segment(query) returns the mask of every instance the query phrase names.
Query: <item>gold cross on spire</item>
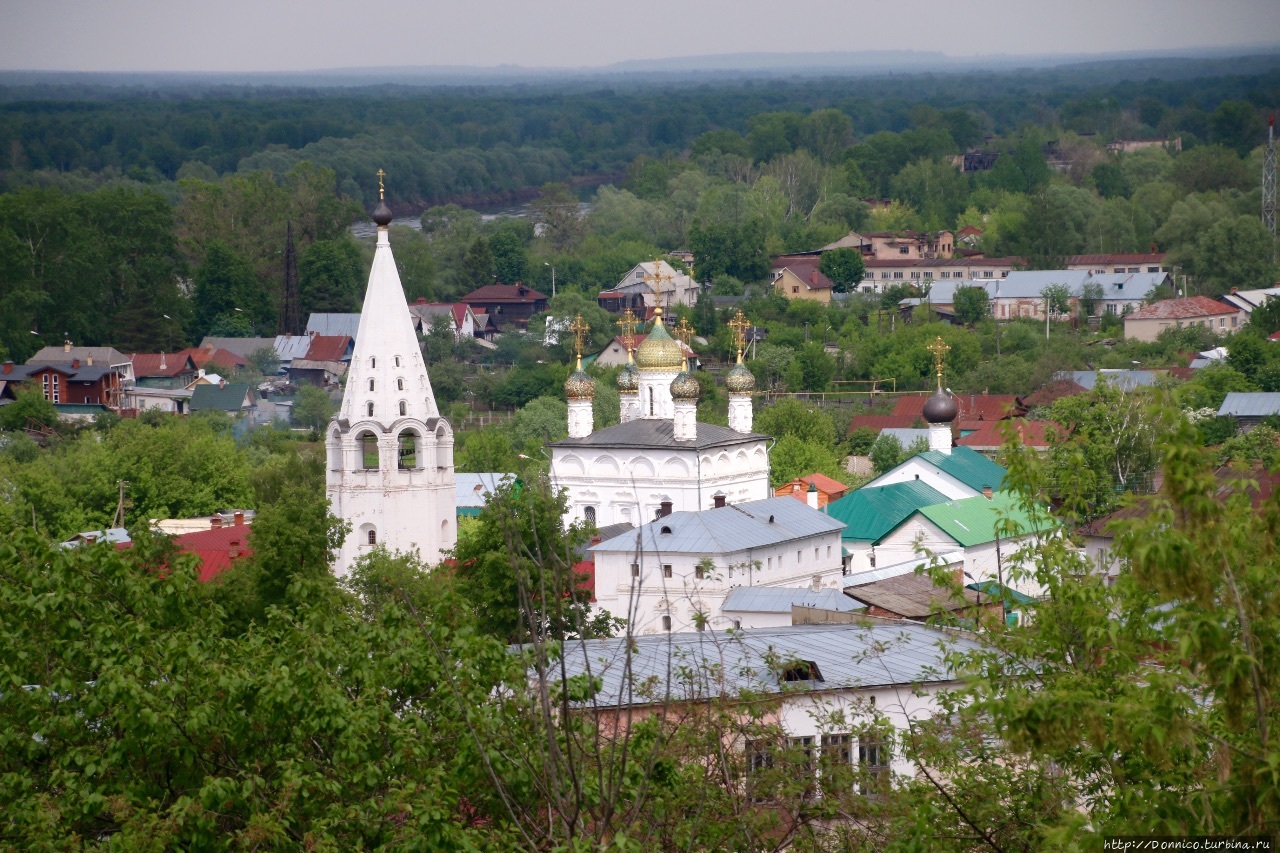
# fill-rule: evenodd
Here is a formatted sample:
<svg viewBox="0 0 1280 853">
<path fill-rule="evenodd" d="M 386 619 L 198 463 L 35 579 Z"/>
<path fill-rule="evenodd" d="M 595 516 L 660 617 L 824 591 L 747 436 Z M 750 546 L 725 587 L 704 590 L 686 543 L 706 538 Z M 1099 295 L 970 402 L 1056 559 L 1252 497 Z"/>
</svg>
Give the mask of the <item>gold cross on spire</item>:
<svg viewBox="0 0 1280 853">
<path fill-rule="evenodd" d="M 580 312 L 576 317 L 574 321 L 569 324 L 568 329 L 575 336 L 575 349 L 577 361 L 577 369 L 582 370 L 582 354 L 584 334 L 590 330 L 589 325 L 584 321 Z"/>
<path fill-rule="evenodd" d="M 946 354 L 951 348 L 943 340 L 940 336 L 937 336 L 934 342 L 930 344 L 926 347 L 934 356 L 938 390 L 942 388 L 943 360 Z"/>
<path fill-rule="evenodd" d="M 622 341 L 628 353 L 628 360 L 631 361 L 635 346 L 635 331 L 639 324 L 639 322 L 629 306 L 617 322 L 618 327 L 622 333 Z"/>
<path fill-rule="evenodd" d="M 745 341 L 746 331 L 751 325 L 741 310 L 739 309 L 727 325 L 734 330 L 735 338 L 735 343 L 737 350 L 737 359 L 738 363 L 742 363 L 742 357 L 745 346 Z"/>
<path fill-rule="evenodd" d="M 384 179 L 386 174 L 380 167 L 377 173 L 379 184 L 379 196 L 382 201 L 385 197 L 385 192 Z"/>
<path fill-rule="evenodd" d="M 663 304 L 661 291 L 662 281 L 671 281 L 671 276 L 662 272 L 662 260 L 656 257 L 653 263 L 654 270 L 652 274 L 646 272 L 642 279 L 649 285 L 654 297 L 654 305 L 658 319 L 660 320 Z"/>
<path fill-rule="evenodd" d="M 688 323 L 687 318 L 682 317 L 679 323 L 674 330 L 674 336 L 682 343 L 682 354 L 684 358 L 684 369 L 688 371 L 688 358 L 687 351 L 689 344 L 693 337 L 695 332 L 694 328 Z"/>
</svg>

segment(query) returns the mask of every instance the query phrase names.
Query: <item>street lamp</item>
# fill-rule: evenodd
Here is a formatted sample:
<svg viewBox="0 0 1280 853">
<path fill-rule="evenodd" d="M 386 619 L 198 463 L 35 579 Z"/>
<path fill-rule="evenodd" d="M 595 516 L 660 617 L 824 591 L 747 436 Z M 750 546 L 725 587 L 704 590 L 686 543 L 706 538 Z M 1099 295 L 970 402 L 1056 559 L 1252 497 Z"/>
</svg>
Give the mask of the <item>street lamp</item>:
<svg viewBox="0 0 1280 853">
<path fill-rule="evenodd" d="M 556 294 L 555 274 L 555 267 L 547 262 L 544 262 L 544 266 L 550 267 L 552 279 L 551 278 L 552 288 L 552 297 L 554 298 Z"/>
</svg>

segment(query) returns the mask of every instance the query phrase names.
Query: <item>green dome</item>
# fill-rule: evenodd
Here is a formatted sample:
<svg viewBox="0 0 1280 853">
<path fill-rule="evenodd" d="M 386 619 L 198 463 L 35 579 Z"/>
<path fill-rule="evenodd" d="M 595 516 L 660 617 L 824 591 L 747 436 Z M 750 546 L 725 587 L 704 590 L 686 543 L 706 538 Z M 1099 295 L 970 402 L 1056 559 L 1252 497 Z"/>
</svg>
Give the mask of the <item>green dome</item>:
<svg viewBox="0 0 1280 853">
<path fill-rule="evenodd" d="M 636 363 L 641 371 L 679 371 L 683 365 L 684 356 L 682 345 L 671 337 L 663 324 L 661 314 L 657 313 L 653 329 L 636 351 Z"/>
<path fill-rule="evenodd" d="M 634 394 L 638 393 L 639 383 L 639 374 L 634 364 L 629 362 L 623 368 L 617 376 L 617 388 L 620 393 L 625 394 Z"/>
<path fill-rule="evenodd" d="M 595 385 L 594 381 L 585 371 L 578 369 L 567 378 L 564 388 L 567 398 L 571 400 L 580 399 L 593 400 Z"/>
<path fill-rule="evenodd" d="M 739 362 L 728 374 L 725 381 L 726 389 L 733 394 L 742 394 L 751 392 L 754 388 L 754 376 L 746 366 Z"/>
<path fill-rule="evenodd" d="M 670 388 L 673 400 L 680 401 L 696 401 L 700 395 L 700 385 L 694 376 L 686 371 L 681 371 L 671 383 Z"/>
</svg>

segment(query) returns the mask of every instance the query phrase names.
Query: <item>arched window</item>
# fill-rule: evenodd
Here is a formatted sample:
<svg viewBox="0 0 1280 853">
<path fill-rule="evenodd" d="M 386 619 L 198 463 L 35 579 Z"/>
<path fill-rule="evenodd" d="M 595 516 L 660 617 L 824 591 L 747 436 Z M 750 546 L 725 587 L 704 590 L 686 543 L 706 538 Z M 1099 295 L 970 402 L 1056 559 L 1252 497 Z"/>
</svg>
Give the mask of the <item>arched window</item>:
<svg viewBox="0 0 1280 853">
<path fill-rule="evenodd" d="M 399 356 L 395 356 L 397 357 L 394 357 L 394 366 L 396 367 L 400 367 L 401 365 L 401 360 Z"/>
<path fill-rule="evenodd" d="M 410 430 L 406 430 L 399 434 L 398 443 L 398 468 L 402 470 L 417 469 L 417 435 Z"/>
<path fill-rule="evenodd" d="M 597 519 L 595 507 L 591 506 L 584 507 L 584 519 L 591 524 L 596 524 Z"/>
<path fill-rule="evenodd" d="M 651 387 L 649 390 L 649 413 L 650 417 L 654 416 L 654 391 Z"/>
<path fill-rule="evenodd" d="M 375 390 L 375 379 L 370 378 L 368 383 L 369 387 L 369 391 L 372 392 Z"/>
<path fill-rule="evenodd" d="M 367 412 L 367 416 L 373 417 L 374 413 L 374 404 L 372 401 L 368 401 L 366 408 Z"/>
<path fill-rule="evenodd" d="M 376 357 L 370 357 L 370 365 L 368 365 L 372 368 L 376 368 Z"/>
<path fill-rule="evenodd" d="M 404 390 L 404 381 L 403 377 L 397 377 L 397 390 Z"/>
<path fill-rule="evenodd" d="M 374 547 L 377 543 L 377 536 L 376 529 L 370 528 L 367 533 L 367 544 Z"/>
<path fill-rule="evenodd" d="M 670 615 L 663 615 L 662 618 L 662 627 L 664 631 L 670 631 L 672 627 L 672 621 Z"/>
<path fill-rule="evenodd" d="M 407 405 L 406 401 L 401 400 L 399 403 L 399 414 L 404 417 L 407 413 Z"/>
<path fill-rule="evenodd" d="M 362 467 L 367 470 L 379 468 L 379 458 L 377 437 L 371 432 L 365 432 L 361 434 L 359 439 L 361 450 Z"/>
</svg>

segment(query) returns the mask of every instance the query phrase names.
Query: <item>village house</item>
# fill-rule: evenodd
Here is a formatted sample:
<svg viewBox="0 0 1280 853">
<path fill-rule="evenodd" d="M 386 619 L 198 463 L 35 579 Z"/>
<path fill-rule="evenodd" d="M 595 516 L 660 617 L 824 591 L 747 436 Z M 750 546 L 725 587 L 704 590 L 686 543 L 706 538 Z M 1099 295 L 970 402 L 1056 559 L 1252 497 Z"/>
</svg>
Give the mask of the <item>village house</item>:
<svg viewBox="0 0 1280 853">
<path fill-rule="evenodd" d="M 1199 326 L 1208 328 L 1222 335 L 1231 334 L 1238 330 L 1248 318 L 1247 313 L 1241 308 L 1204 296 L 1196 296 L 1162 300 L 1129 313 L 1124 318 L 1124 338 L 1153 343 L 1163 329 L 1189 326 Z"/>
<path fill-rule="evenodd" d="M 731 590 L 726 597 L 721 612 L 724 618 L 731 623 L 733 630 L 749 630 L 815 624 L 854 624 L 865 610 L 864 606 L 833 588 L 818 589 L 795 587 L 753 587 L 741 586 Z"/>
<path fill-rule="evenodd" d="M 597 298 L 599 306 L 612 313 L 620 313 L 629 308 L 638 316 L 647 318 L 654 307 L 661 307 L 669 314 L 671 308 L 679 304 L 693 308 L 701 294 L 702 286 L 688 274 L 679 271 L 666 261 L 660 260 L 639 263 L 626 273 L 614 287 L 600 292 Z"/>
<path fill-rule="evenodd" d="M 482 310 L 491 316 L 494 324 L 499 327 L 514 326 L 524 329 L 533 315 L 546 312 L 549 298 L 523 284 L 494 284 L 481 287 L 462 297 L 460 301 L 474 310 Z"/>
<path fill-rule="evenodd" d="M 849 492 L 848 486 L 823 474 L 815 473 L 797 478 L 774 489 L 774 495 L 779 498 L 788 496 L 801 500 L 818 509 L 827 507 L 829 503 L 839 500 Z"/>
<path fill-rule="evenodd" d="M 967 256 L 944 259 L 871 259 L 865 261 L 866 273 L 860 289 L 866 292 L 881 292 L 890 285 L 915 283 L 920 284 L 945 281 L 988 282 L 1006 278 L 1014 272 L 1025 266 L 1025 260 L 1017 257 L 992 258 Z M 1064 269 L 1083 271 L 1093 274 L 1172 273 L 1172 268 L 1165 261 L 1165 253 L 1147 253 L 1097 254 L 1066 256 Z"/>
<path fill-rule="evenodd" d="M 1249 432 L 1266 419 L 1280 416 L 1280 392 L 1228 392 L 1217 413 L 1219 417 L 1228 417 L 1234 419 L 1241 432 Z"/>
<path fill-rule="evenodd" d="M 774 291 L 790 299 L 802 299 L 820 302 L 825 305 L 830 303 L 835 284 L 819 270 L 820 257 L 812 255 L 786 255 L 773 258 L 770 276 Z"/>
</svg>

